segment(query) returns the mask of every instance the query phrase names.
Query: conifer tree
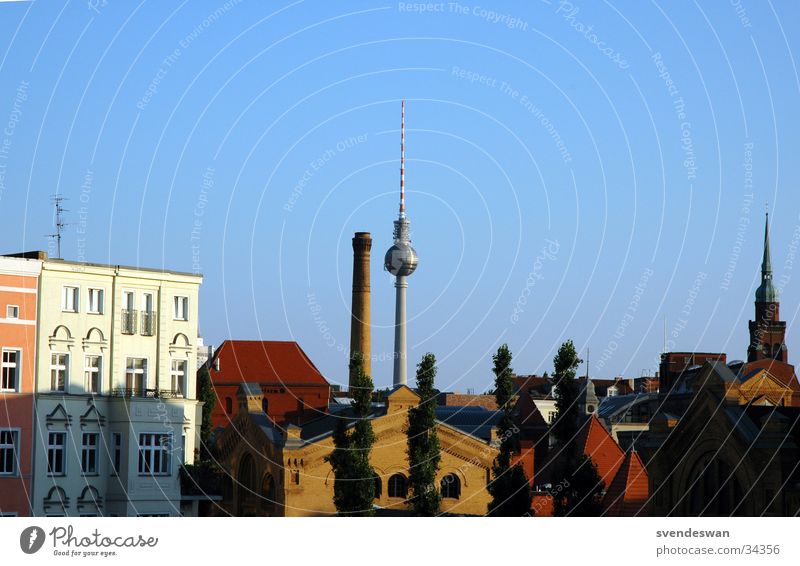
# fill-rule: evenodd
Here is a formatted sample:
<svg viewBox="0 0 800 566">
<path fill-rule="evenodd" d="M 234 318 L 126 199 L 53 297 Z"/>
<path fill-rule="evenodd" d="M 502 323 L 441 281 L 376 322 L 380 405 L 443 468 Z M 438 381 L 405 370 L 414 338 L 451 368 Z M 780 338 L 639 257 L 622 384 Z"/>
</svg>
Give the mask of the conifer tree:
<svg viewBox="0 0 800 566">
<path fill-rule="evenodd" d="M 583 454 L 568 454 L 568 460 L 564 467 L 567 472 L 560 484 L 565 487 L 553 501 L 554 515 L 559 516 L 599 516 L 602 511 L 602 496 L 604 488 L 604 484 L 591 457 Z"/>
<path fill-rule="evenodd" d="M 409 410 L 407 435 L 408 439 L 408 453 L 410 465 L 409 482 L 411 493 L 411 504 L 416 514 L 422 516 L 436 516 L 439 512 L 441 497 L 436 481 L 440 460 L 440 446 L 436 429 L 436 391 L 433 386 L 437 370 L 435 355 L 427 352 L 418 365 L 416 374 L 417 392 L 420 398 L 418 406 Z"/>
<path fill-rule="evenodd" d="M 520 463 L 511 466 L 512 453 L 517 449 L 518 440 L 517 436 L 518 430 L 513 418 L 515 390 L 513 380 L 513 371 L 511 367 L 512 356 L 507 344 L 503 344 L 493 357 L 495 381 L 495 396 L 498 407 L 503 413 L 498 429 L 499 445 L 499 454 L 493 466 L 493 478 L 488 487 L 489 491 L 493 498 L 489 505 L 489 514 L 495 516 L 522 516 L 530 512 L 531 498 L 529 481 Z"/>
<path fill-rule="evenodd" d="M 199 372 L 197 382 L 197 399 L 203 403 L 202 412 L 202 418 L 200 432 L 200 461 L 206 461 L 211 459 L 212 412 L 217 402 L 217 397 L 215 393 L 208 368 L 204 365 Z"/>
<path fill-rule="evenodd" d="M 578 356 L 572 340 L 568 340 L 562 344 L 554 358 L 556 401 L 556 414 L 551 430 L 560 451 L 554 475 L 563 488 L 554 499 L 554 514 L 558 516 L 598 516 L 602 510 L 601 501 L 604 485 L 590 456 L 583 454 L 583 448 L 577 441 L 581 420 L 578 401 L 580 390 L 575 377 L 577 368 L 582 361 Z"/>
<path fill-rule="evenodd" d="M 551 433 L 555 438 L 559 446 L 564 448 L 575 439 L 578 430 L 579 422 L 578 404 L 579 388 L 575 377 L 577 368 L 582 361 L 578 356 L 572 340 L 568 340 L 562 344 L 553 360 L 554 364 L 555 405 L 556 413 L 551 429 Z"/>
<path fill-rule="evenodd" d="M 340 416 L 333 434 L 334 450 L 326 459 L 331 464 L 334 474 L 334 503 L 340 515 L 374 515 L 373 502 L 375 494 L 375 473 L 370 464 L 369 459 L 374 440 L 374 435 L 370 419 L 373 384 L 371 378 L 363 372 L 363 362 L 360 354 L 355 354 L 351 362 L 356 368 L 352 390 L 353 404 L 353 417 Z"/>
</svg>

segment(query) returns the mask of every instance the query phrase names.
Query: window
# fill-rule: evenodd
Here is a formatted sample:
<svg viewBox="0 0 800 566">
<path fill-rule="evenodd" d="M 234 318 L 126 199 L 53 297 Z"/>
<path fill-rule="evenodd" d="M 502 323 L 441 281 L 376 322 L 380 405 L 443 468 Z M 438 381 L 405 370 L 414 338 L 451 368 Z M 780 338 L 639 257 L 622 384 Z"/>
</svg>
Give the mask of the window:
<svg viewBox="0 0 800 566">
<path fill-rule="evenodd" d="M 147 382 L 147 360 L 143 358 L 127 358 L 126 375 L 126 387 L 131 394 L 143 396 L 145 393 Z"/>
<path fill-rule="evenodd" d="M 172 389 L 177 397 L 186 397 L 187 389 L 186 377 L 187 371 L 187 362 L 184 360 L 172 360 L 171 375 Z"/>
<path fill-rule="evenodd" d="M 18 431 L 14 430 L 0 430 L 0 476 L 17 475 L 17 469 Z"/>
<path fill-rule="evenodd" d="M 90 288 L 88 292 L 88 312 L 94 314 L 102 314 L 104 307 L 104 291 L 101 289 L 94 289 Z"/>
<path fill-rule="evenodd" d="M 6 317 L 9 319 L 18 319 L 19 317 L 19 307 L 16 305 L 7 305 L 7 313 Z"/>
<path fill-rule="evenodd" d="M 171 434 L 149 433 L 143 433 L 139 435 L 139 454 L 138 471 L 140 475 L 170 475 Z"/>
<path fill-rule="evenodd" d="M 188 320 L 188 297 L 178 296 L 174 296 L 174 320 L 181 320 L 185 321 Z"/>
<path fill-rule="evenodd" d="M 55 476 L 61 476 L 65 475 L 65 447 L 66 433 L 62 432 L 50 432 L 48 435 L 48 475 Z"/>
<path fill-rule="evenodd" d="M 396 474 L 389 477 L 388 488 L 388 493 L 389 497 L 393 497 L 406 498 L 407 494 L 407 484 L 405 476 L 401 474 Z"/>
<path fill-rule="evenodd" d="M 85 357 L 85 368 L 84 372 L 85 376 L 85 390 L 87 393 L 100 394 L 101 390 L 102 370 L 101 372 L 102 362 L 101 356 L 95 355 L 89 355 Z"/>
<path fill-rule="evenodd" d="M 21 352 L 17 350 L 2 350 L 2 372 L 0 380 L 0 391 L 17 391 L 19 384 Z"/>
<path fill-rule="evenodd" d="M 79 306 L 79 289 L 76 287 L 66 286 L 62 288 L 62 310 L 68 312 L 78 312 Z"/>
<path fill-rule="evenodd" d="M 98 444 L 98 433 L 82 433 L 81 458 L 81 472 L 86 475 L 95 475 L 98 473 L 97 468 Z"/>
<path fill-rule="evenodd" d="M 120 473 L 121 466 L 122 446 L 122 437 L 121 433 L 112 433 L 112 447 L 113 451 L 112 460 L 112 474 L 117 475 Z"/>
<path fill-rule="evenodd" d="M 232 401 L 231 397 L 226 397 L 225 401 L 226 411 L 228 415 L 232 414 Z"/>
<path fill-rule="evenodd" d="M 441 494 L 443 499 L 459 499 L 461 488 L 459 478 L 454 474 L 448 474 L 443 477 L 440 483 Z"/>
<path fill-rule="evenodd" d="M 262 398 L 262 412 L 265 414 L 269 414 L 269 403 L 268 399 L 264 398 Z"/>
<path fill-rule="evenodd" d="M 374 477 L 374 499 L 380 499 L 382 492 L 382 482 L 380 476 L 376 474 Z"/>
<path fill-rule="evenodd" d="M 66 386 L 68 378 L 68 364 L 69 354 L 53 353 L 51 355 L 51 390 L 56 391 L 66 391 Z"/>
<path fill-rule="evenodd" d="M 135 309 L 135 300 L 134 293 L 130 291 L 124 291 L 123 294 L 123 308 L 126 309 L 131 310 Z"/>
</svg>

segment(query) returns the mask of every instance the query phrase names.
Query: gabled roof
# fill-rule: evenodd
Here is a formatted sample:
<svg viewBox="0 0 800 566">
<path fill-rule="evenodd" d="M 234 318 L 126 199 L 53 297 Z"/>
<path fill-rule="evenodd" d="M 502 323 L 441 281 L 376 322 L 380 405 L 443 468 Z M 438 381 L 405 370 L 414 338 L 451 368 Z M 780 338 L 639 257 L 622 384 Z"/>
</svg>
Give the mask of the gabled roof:
<svg viewBox="0 0 800 566">
<path fill-rule="evenodd" d="M 524 388 L 519 390 L 519 397 L 514 408 L 514 416 L 519 425 L 526 428 L 533 427 L 547 428 L 547 423 L 536 405 L 532 397 L 527 389 Z"/>
<path fill-rule="evenodd" d="M 625 459 L 625 455 L 623 451 L 599 420 L 596 415 L 592 413 L 583 424 L 578 437 L 579 445 L 583 447 L 584 454 L 591 457 L 596 466 L 600 477 L 606 486 L 610 484 Z"/>
<path fill-rule="evenodd" d="M 503 415 L 503 411 L 491 411 L 482 407 L 468 406 L 464 407 L 450 406 L 438 406 L 436 409 L 436 420 L 469 435 L 488 441 L 491 436 L 491 429 L 498 425 Z"/>
<path fill-rule="evenodd" d="M 603 500 L 604 514 L 608 516 L 633 516 L 645 514 L 645 507 L 649 498 L 648 476 L 643 464 L 637 452 L 629 451 L 626 456 L 616 475 L 607 490 Z"/>
<path fill-rule="evenodd" d="M 215 385 L 224 384 L 238 384 L 244 382 L 253 382 L 262 384 L 289 385 L 330 385 L 310 359 L 300 347 L 298 343 L 293 341 L 254 341 L 226 340 L 217 350 L 209 365 L 209 369 L 212 381 Z M 219 370 L 215 369 L 218 363 Z"/>
<path fill-rule="evenodd" d="M 775 380 L 791 389 L 793 391 L 800 392 L 800 384 L 796 375 L 794 366 L 778 360 L 768 359 L 745 363 L 741 370 L 740 379 L 743 383 L 755 375 L 758 370 L 766 370 Z"/>
</svg>

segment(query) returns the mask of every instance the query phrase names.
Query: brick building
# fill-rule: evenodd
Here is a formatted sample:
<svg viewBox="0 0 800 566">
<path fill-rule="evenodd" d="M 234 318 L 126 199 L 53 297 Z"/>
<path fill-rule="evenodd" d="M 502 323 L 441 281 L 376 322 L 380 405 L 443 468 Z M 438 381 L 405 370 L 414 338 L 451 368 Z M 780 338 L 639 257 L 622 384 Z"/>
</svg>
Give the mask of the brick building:
<svg viewBox="0 0 800 566">
<path fill-rule="evenodd" d="M 331 390 L 329 383 L 298 344 L 292 341 L 260 341 L 226 340 L 215 352 L 208 365 L 212 383 L 217 395 L 217 402 L 212 413 L 212 425 L 215 430 L 228 426 L 236 413 L 236 398 L 239 387 L 242 383 L 256 383 L 260 385 L 262 394 L 262 411 L 279 425 L 299 424 L 327 413 Z"/>
</svg>

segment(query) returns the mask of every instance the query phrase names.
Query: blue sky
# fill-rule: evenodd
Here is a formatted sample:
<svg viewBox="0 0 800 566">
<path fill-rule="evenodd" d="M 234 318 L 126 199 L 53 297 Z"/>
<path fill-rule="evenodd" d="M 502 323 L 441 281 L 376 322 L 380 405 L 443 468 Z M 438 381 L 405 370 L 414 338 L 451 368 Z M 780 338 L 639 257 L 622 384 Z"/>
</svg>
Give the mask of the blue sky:
<svg viewBox="0 0 800 566">
<path fill-rule="evenodd" d="M 394 287 L 381 265 L 397 211 L 400 98 L 407 99 L 407 205 L 420 266 L 409 282 L 409 366 L 430 350 L 440 359 L 439 388 L 484 390 L 491 384 L 491 353 L 502 341 L 511 345 L 517 373 L 550 371 L 554 352 L 566 337 L 589 354 L 593 377 L 634 376 L 654 367 L 665 336 L 674 350 L 727 351 L 731 359 L 744 358 L 761 253 L 765 202 L 772 212 L 772 251 L 792 360 L 800 345 L 794 322 L 800 305 L 792 254 L 800 236 L 797 154 L 800 89 L 796 65 L 798 6 L 793 2 L 509 2 L 416 4 L 393 2 L 124 2 L 0 2 L 0 114 L 2 250 L 43 249 L 52 230 L 50 194 L 69 197 L 63 256 L 68 259 L 203 271 L 200 330 L 209 344 L 226 339 L 296 339 L 332 382 L 346 381 L 352 232 L 369 230 L 374 236 L 372 282 L 374 380 L 379 387 L 390 385 Z"/>
</svg>

